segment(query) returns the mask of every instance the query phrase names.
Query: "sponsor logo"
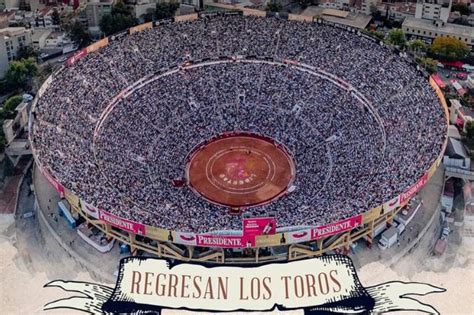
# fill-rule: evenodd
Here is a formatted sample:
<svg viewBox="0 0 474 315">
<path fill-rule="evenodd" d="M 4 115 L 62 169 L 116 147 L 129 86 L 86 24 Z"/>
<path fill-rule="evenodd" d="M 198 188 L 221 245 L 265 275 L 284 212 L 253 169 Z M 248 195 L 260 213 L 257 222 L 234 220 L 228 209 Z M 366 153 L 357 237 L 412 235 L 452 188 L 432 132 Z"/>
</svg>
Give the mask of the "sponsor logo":
<svg viewBox="0 0 474 315">
<path fill-rule="evenodd" d="M 244 247 L 242 243 L 242 237 L 222 236 L 197 235 L 197 242 L 198 246 L 205 246 L 226 247 Z"/>
<path fill-rule="evenodd" d="M 422 178 L 405 192 L 400 195 L 400 202 L 402 203 L 408 199 L 409 199 L 414 195 L 426 184 L 427 180 L 427 176 L 425 173 Z"/>
<path fill-rule="evenodd" d="M 302 238 L 308 235 L 308 232 L 302 232 L 298 233 L 295 233 L 291 235 L 292 237 L 297 239 Z"/>
<path fill-rule="evenodd" d="M 323 226 L 311 230 L 312 234 L 312 239 L 317 239 L 328 236 L 333 235 L 349 230 L 358 226 L 362 223 L 362 217 L 360 214 L 359 216 L 340 221 L 336 223 Z"/>
<path fill-rule="evenodd" d="M 190 236 L 180 235 L 179 237 L 183 240 L 188 242 L 191 241 L 195 240 L 195 237 L 194 236 Z"/>
</svg>

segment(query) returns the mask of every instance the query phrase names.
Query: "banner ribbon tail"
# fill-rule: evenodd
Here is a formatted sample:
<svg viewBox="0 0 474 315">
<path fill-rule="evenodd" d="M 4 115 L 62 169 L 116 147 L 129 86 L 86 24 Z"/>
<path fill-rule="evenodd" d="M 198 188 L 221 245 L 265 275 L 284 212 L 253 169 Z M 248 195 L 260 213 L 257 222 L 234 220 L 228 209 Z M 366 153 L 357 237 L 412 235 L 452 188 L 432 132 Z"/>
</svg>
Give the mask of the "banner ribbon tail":
<svg viewBox="0 0 474 315">
<path fill-rule="evenodd" d="M 113 288 L 102 285 L 92 283 L 71 281 L 56 280 L 45 285 L 44 287 L 57 287 L 69 292 L 74 292 L 82 294 L 82 296 L 74 296 L 53 301 L 44 305 L 44 310 L 59 309 L 72 309 L 93 314 L 103 314 L 102 306 L 111 296 L 113 292 Z"/>
<path fill-rule="evenodd" d="M 424 283 L 393 281 L 366 288 L 366 290 L 370 296 L 374 299 L 375 304 L 371 314 L 376 314 L 397 311 L 418 311 L 433 314 L 440 314 L 433 306 L 420 302 L 415 298 L 409 296 L 424 296 L 433 293 L 441 293 L 447 291 L 445 289 Z"/>
</svg>

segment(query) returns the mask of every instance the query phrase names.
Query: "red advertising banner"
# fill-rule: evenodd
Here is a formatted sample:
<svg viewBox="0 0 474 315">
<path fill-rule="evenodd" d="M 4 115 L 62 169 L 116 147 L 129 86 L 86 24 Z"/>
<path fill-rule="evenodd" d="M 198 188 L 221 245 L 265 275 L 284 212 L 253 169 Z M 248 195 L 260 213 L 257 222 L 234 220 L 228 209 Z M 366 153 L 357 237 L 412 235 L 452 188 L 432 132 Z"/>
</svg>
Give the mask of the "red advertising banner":
<svg viewBox="0 0 474 315">
<path fill-rule="evenodd" d="M 246 240 L 243 236 L 215 235 L 197 235 L 197 246 L 208 247 L 234 248 L 238 248 L 249 247 L 254 246 L 255 238 Z"/>
<path fill-rule="evenodd" d="M 86 56 L 87 54 L 87 49 L 85 48 L 76 53 L 66 61 L 66 65 L 71 66 L 80 59 Z"/>
<path fill-rule="evenodd" d="M 55 179 L 45 170 L 42 170 L 42 174 L 46 177 L 48 181 L 55 189 L 60 195 L 61 198 L 64 198 L 64 187 Z"/>
<path fill-rule="evenodd" d="M 105 211 L 100 209 L 99 212 L 99 219 L 114 226 L 123 230 L 125 230 L 134 233 L 134 234 L 145 235 L 145 226 L 142 224 L 124 219 L 111 214 Z"/>
<path fill-rule="evenodd" d="M 344 232 L 352 229 L 362 224 L 362 215 L 359 215 L 348 219 L 342 220 L 338 222 L 325 225 L 315 228 L 311 229 L 311 240 L 320 239 L 326 237 Z"/>
<path fill-rule="evenodd" d="M 400 195 L 399 204 L 403 205 L 410 199 L 425 185 L 428 180 L 428 173 L 425 173 L 420 179 L 405 192 Z"/>
<path fill-rule="evenodd" d="M 243 219 L 243 235 L 247 238 L 254 237 L 258 235 L 271 235 L 276 233 L 276 228 L 277 226 L 276 219 L 271 217 L 260 217 L 258 218 L 247 218 Z"/>
</svg>

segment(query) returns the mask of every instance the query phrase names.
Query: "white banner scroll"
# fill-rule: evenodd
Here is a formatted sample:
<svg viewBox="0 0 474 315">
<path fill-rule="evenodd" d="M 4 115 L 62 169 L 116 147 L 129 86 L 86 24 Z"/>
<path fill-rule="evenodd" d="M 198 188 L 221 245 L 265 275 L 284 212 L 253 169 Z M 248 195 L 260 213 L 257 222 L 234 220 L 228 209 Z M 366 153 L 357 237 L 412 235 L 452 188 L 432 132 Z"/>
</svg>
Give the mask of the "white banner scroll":
<svg viewBox="0 0 474 315">
<path fill-rule="evenodd" d="M 60 299 L 47 304 L 45 310 L 61 308 L 68 308 L 95 314 L 140 313 L 159 312 L 166 309 L 176 309 L 214 312 L 290 310 L 302 309 L 307 314 L 371 314 L 402 310 L 410 310 L 438 314 L 435 308 L 420 302 L 409 296 L 443 292 L 445 289 L 422 283 L 389 282 L 366 288 L 360 283 L 350 257 L 339 255 L 332 255 L 304 260 L 281 263 L 274 263 L 258 266 L 216 266 L 185 263 L 172 264 L 168 260 L 152 258 L 122 258 L 116 288 L 89 283 L 57 280 L 49 283 L 44 287 L 59 287 L 66 291 L 81 293 L 85 296 Z"/>
</svg>

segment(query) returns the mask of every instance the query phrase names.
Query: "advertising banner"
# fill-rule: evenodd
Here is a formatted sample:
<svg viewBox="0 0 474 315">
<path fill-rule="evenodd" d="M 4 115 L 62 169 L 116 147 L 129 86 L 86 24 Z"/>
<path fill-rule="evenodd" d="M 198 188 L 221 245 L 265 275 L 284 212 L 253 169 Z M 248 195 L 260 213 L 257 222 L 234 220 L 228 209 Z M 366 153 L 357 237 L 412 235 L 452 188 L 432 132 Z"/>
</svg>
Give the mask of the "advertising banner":
<svg viewBox="0 0 474 315">
<path fill-rule="evenodd" d="M 318 227 L 311 230 L 311 240 L 319 239 L 344 232 L 352 229 L 362 224 L 362 214 L 357 216 L 334 223 L 329 224 Z"/>
<path fill-rule="evenodd" d="M 170 231 L 164 229 L 153 227 L 154 226 L 145 225 L 145 229 L 147 237 L 161 241 L 169 241 L 170 235 Z"/>
<path fill-rule="evenodd" d="M 135 33 L 140 32 L 146 29 L 150 29 L 153 28 L 153 24 L 152 22 L 148 22 L 148 23 L 141 24 L 130 28 L 129 30 L 129 34 L 131 34 Z"/>
<path fill-rule="evenodd" d="M 286 241 L 284 235 L 285 234 L 274 234 L 272 235 L 259 235 L 255 237 L 255 246 L 257 247 L 261 247 L 276 246 L 280 245 Z"/>
<path fill-rule="evenodd" d="M 399 201 L 399 197 L 396 197 L 392 199 L 385 203 L 384 203 L 383 207 L 384 213 L 387 213 L 392 211 L 398 207 L 400 205 Z"/>
<path fill-rule="evenodd" d="M 271 217 L 261 217 L 257 218 L 247 218 L 243 219 L 243 234 L 246 238 L 250 238 L 259 235 L 268 235 L 275 234 L 277 225 L 276 219 Z"/>
<path fill-rule="evenodd" d="M 404 205 L 410 199 L 425 185 L 428 180 L 428 173 L 425 173 L 420 179 L 405 192 L 400 195 L 399 200 L 400 205 Z"/>
<path fill-rule="evenodd" d="M 193 21 L 198 19 L 198 15 L 197 13 L 193 13 L 193 14 L 184 15 L 176 16 L 174 17 L 174 21 L 176 22 Z"/>
<path fill-rule="evenodd" d="M 78 210 L 80 207 L 80 201 L 78 197 L 70 191 L 66 189 L 65 190 L 65 197 L 70 205 L 70 206 L 76 210 Z"/>
<path fill-rule="evenodd" d="M 128 31 L 126 30 L 127 31 L 122 31 L 114 34 L 110 36 L 109 37 L 111 41 L 119 40 L 127 36 L 128 35 Z"/>
<path fill-rule="evenodd" d="M 57 280 L 46 284 L 46 288 L 53 287 L 74 292 L 74 296 L 55 300 L 47 304 L 44 309 L 75 309 L 91 314 L 163 314 L 169 310 L 174 314 L 180 309 L 193 313 L 198 312 L 275 312 L 291 310 L 304 314 L 378 314 L 394 311 L 420 311 L 433 314 L 439 314 L 433 306 L 417 301 L 417 296 L 443 292 L 447 290 L 425 283 L 392 281 L 364 287 L 358 277 L 353 263 L 349 257 L 340 255 L 330 255 L 321 257 L 284 263 L 275 263 L 258 266 L 213 266 L 188 263 L 178 263 L 160 258 L 129 257 L 121 260 L 115 287 L 86 282 Z"/>
<path fill-rule="evenodd" d="M 107 46 L 109 41 L 108 38 L 104 38 L 100 40 L 96 42 L 95 42 L 87 47 L 87 53 L 92 53 L 90 52 L 96 51 L 103 47 Z"/>
<path fill-rule="evenodd" d="M 172 237 L 168 239 L 170 242 L 174 242 L 185 245 L 189 245 L 196 246 L 196 235 L 192 233 L 176 232 L 173 231 L 172 233 Z"/>
<path fill-rule="evenodd" d="M 66 61 L 66 65 L 71 66 L 80 59 L 86 56 L 87 54 L 87 49 L 83 49 L 77 52 L 71 57 Z"/>
<path fill-rule="evenodd" d="M 301 230 L 292 232 L 288 232 L 284 234 L 286 239 L 286 243 L 288 244 L 299 243 L 312 240 L 311 239 L 311 229 L 303 229 L 305 230 Z"/>
<path fill-rule="evenodd" d="M 99 209 L 96 207 L 88 203 L 83 200 L 81 200 L 81 208 L 83 212 L 90 216 L 94 218 L 99 219 Z"/>
<path fill-rule="evenodd" d="M 233 248 L 238 248 L 251 247 L 255 246 L 255 237 L 250 238 L 246 239 L 246 238 L 242 236 L 226 235 L 210 235 L 200 234 L 196 236 L 196 242 L 197 246 L 206 247 L 210 247 Z"/>
<path fill-rule="evenodd" d="M 61 198 L 64 198 L 64 187 L 53 177 L 44 169 L 41 170 L 41 171 L 48 181 L 55 189 L 60 195 Z"/>
<path fill-rule="evenodd" d="M 121 218 L 117 216 L 111 214 L 101 209 L 99 211 L 99 219 L 104 222 L 121 229 L 132 233 L 142 235 L 146 235 L 145 226 L 142 224 Z"/>
</svg>

